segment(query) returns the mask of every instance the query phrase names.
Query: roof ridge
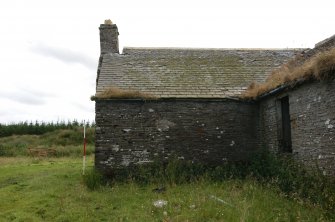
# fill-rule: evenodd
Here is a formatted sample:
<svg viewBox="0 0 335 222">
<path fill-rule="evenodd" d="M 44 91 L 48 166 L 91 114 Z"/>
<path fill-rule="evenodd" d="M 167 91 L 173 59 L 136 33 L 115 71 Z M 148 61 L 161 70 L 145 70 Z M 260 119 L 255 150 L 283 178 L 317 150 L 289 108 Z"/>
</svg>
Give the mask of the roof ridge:
<svg viewBox="0 0 335 222">
<path fill-rule="evenodd" d="M 239 51 L 237 50 L 246 51 L 283 51 L 283 50 L 287 51 L 298 50 L 296 51 L 305 50 L 309 48 L 204 48 L 184 47 L 134 47 L 126 46 L 122 48 L 124 49 L 122 50 L 188 50 L 193 51 L 200 50 L 207 51 L 205 50 L 222 51 Z"/>
</svg>

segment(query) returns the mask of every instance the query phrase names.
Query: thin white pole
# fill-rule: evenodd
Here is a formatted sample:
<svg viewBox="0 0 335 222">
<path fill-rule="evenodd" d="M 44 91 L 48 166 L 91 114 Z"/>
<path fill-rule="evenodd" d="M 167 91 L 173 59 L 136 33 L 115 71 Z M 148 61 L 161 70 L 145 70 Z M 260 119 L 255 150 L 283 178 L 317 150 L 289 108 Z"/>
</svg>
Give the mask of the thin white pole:
<svg viewBox="0 0 335 222">
<path fill-rule="evenodd" d="M 85 175 L 86 159 L 86 128 L 85 119 L 84 122 L 84 143 L 83 158 L 83 164 L 82 175 Z"/>
</svg>

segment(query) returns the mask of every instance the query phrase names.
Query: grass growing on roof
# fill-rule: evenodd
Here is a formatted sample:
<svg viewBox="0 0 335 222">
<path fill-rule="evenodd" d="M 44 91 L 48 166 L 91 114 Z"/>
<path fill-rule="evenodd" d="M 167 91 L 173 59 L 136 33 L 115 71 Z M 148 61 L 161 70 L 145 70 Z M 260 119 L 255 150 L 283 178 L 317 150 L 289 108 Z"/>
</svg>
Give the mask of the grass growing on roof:
<svg viewBox="0 0 335 222">
<path fill-rule="evenodd" d="M 331 49 L 317 54 L 306 61 L 302 63 L 302 58 L 298 57 L 285 64 L 278 69 L 272 72 L 272 73 L 267 79 L 264 83 L 259 83 L 255 82 L 251 83 L 248 89 L 242 94 L 242 98 L 254 99 L 263 94 L 284 84 L 294 84 L 298 80 L 306 80 L 310 79 L 319 80 L 325 80 L 334 79 L 335 75 L 335 48 Z"/>
<path fill-rule="evenodd" d="M 99 99 L 137 99 L 150 100 L 154 100 L 158 99 L 157 97 L 151 94 L 142 92 L 135 90 L 131 90 L 129 89 L 127 90 L 116 87 L 110 87 L 102 92 L 95 94 L 97 95 L 91 96 L 91 100 L 93 101 Z"/>
</svg>

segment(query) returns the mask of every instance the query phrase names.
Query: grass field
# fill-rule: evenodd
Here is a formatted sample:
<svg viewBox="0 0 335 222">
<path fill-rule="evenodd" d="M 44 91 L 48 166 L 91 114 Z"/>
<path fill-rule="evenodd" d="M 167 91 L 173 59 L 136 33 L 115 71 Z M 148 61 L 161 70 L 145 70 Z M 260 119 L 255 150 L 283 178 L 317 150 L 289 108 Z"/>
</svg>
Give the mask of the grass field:
<svg viewBox="0 0 335 222">
<path fill-rule="evenodd" d="M 323 210 L 319 207 L 311 205 L 307 202 L 285 197 L 281 192 L 271 186 L 267 187 L 258 183 L 251 179 L 243 180 L 230 180 L 214 183 L 203 181 L 171 186 L 166 185 L 166 191 L 162 193 L 156 193 L 151 190 L 161 184 L 139 185 L 131 182 L 127 183 L 117 183 L 92 191 L 88 190 L 84 184 L 81 174 L 82 166 L 81 158 L 77 157 L 50 158 L 40 159 L 25 157 L 0 157 L 0 221 L 144 221 L 326 221 Z M 167 205 L 161 208 L 157 208 L 152 203 L 157 200 L 167 200 Z M 88 160 L 88 169 L 92 168 L 93 162 L 92 154 Z"/>
<path fill-rule="evenodd" d="M 241 171 L 233 171 L 232 177 L 219 174 L 216 176 L 217 180 L 211 180 L 205 175 L 189 182 L 178 183 L 167 180 L 151 180 L 147 183 L 142 183 L 147 176 L 146 171 L 140 171 L 137 177 L 130 181 L 124 182 L 114 182 L 93 190 L 87 188 L 88 181 L 95 183 L 97 180 L 82 176 L 82 128 L 78 127 L 58 129 L 38 135 L 17 135 L 14 130 L 12 136 L 0 137 L 0 221 L 125 221 L 259 221 L 335 221 L 333 210 L 334 202 L 334 184 L 328 183 L 320 177 L 307 176 L 299 169 L 273 158 L 268 156 L 260 156 L 253 166 L 253 170 L 246 174 L 254 176 L 239 177 Z M 87 130 L 88 141 L 87 152 L 89 154 L 87 170 L 87 175 L 93 175 L 94 127 Z M 183 180 L 196 169 L 177 166 L 172 163 L 171 168 L 164 172 L 173 177 L 180 175 Z M 52 149 L 56 152 L 46 157 L 36 156 L 29 154 L 29 148 L 44 150 Z M 153 205 L 156 200 L 167 201 L 165 206 L 160 208 Z M 157 193 L 152 190 L 162 186 L 166 188 L 165 192 Z M 160 185 L 152 181 L 166 181 Z M 158 172 L 163 173 L 157 168 L 153 168 Z M 222 174 L 227 171 L 217 171 Z"/>
<path fill-rule="evenodd" d="M 59 129 L 40 135 L 15 135 L 4 137 L 0 137 L 0 156 L 13 156 L 29 156 L 28 148 L 39 149 L 54 149 L 55 151 L 54 156 L 59 157 L 70 156 L 74 157 L 74 156 L 78 157 L 82 155 L 83 143 L 83 135 L 82 128 L 78 127 L 73 129 Z M 94 149 L 94 128 L 88 128 L 86 132 L 87 143 L 87 154 L 91 154 Z"/>
</svg>

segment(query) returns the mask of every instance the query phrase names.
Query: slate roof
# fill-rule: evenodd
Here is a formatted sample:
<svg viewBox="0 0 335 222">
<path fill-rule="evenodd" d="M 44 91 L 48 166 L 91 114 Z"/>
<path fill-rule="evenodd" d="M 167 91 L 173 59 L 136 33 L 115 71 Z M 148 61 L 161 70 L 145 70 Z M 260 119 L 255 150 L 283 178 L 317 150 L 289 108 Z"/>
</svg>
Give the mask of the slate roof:
<svg viewBox="0 0 335 222">
<path fill-rule="evenodd" d="M 248 85 L 254 80 L 258 82 L 264 81 L 274 68 L 278 67 L 290 59 L 296 54 L 302 51 L 302 49 L 194 49 L 172 48 L 124 48 L 123 54 L 112 53 L 103 55 L 102 61 L 97 81 L 97 93 L 101 92 L 105 89 L 112 86 L 124 89 L 138 90 L 142 92 L 151 94 L 159 98 L 220 98 L 235 97 L 245 90 Z"/>
</svg>

